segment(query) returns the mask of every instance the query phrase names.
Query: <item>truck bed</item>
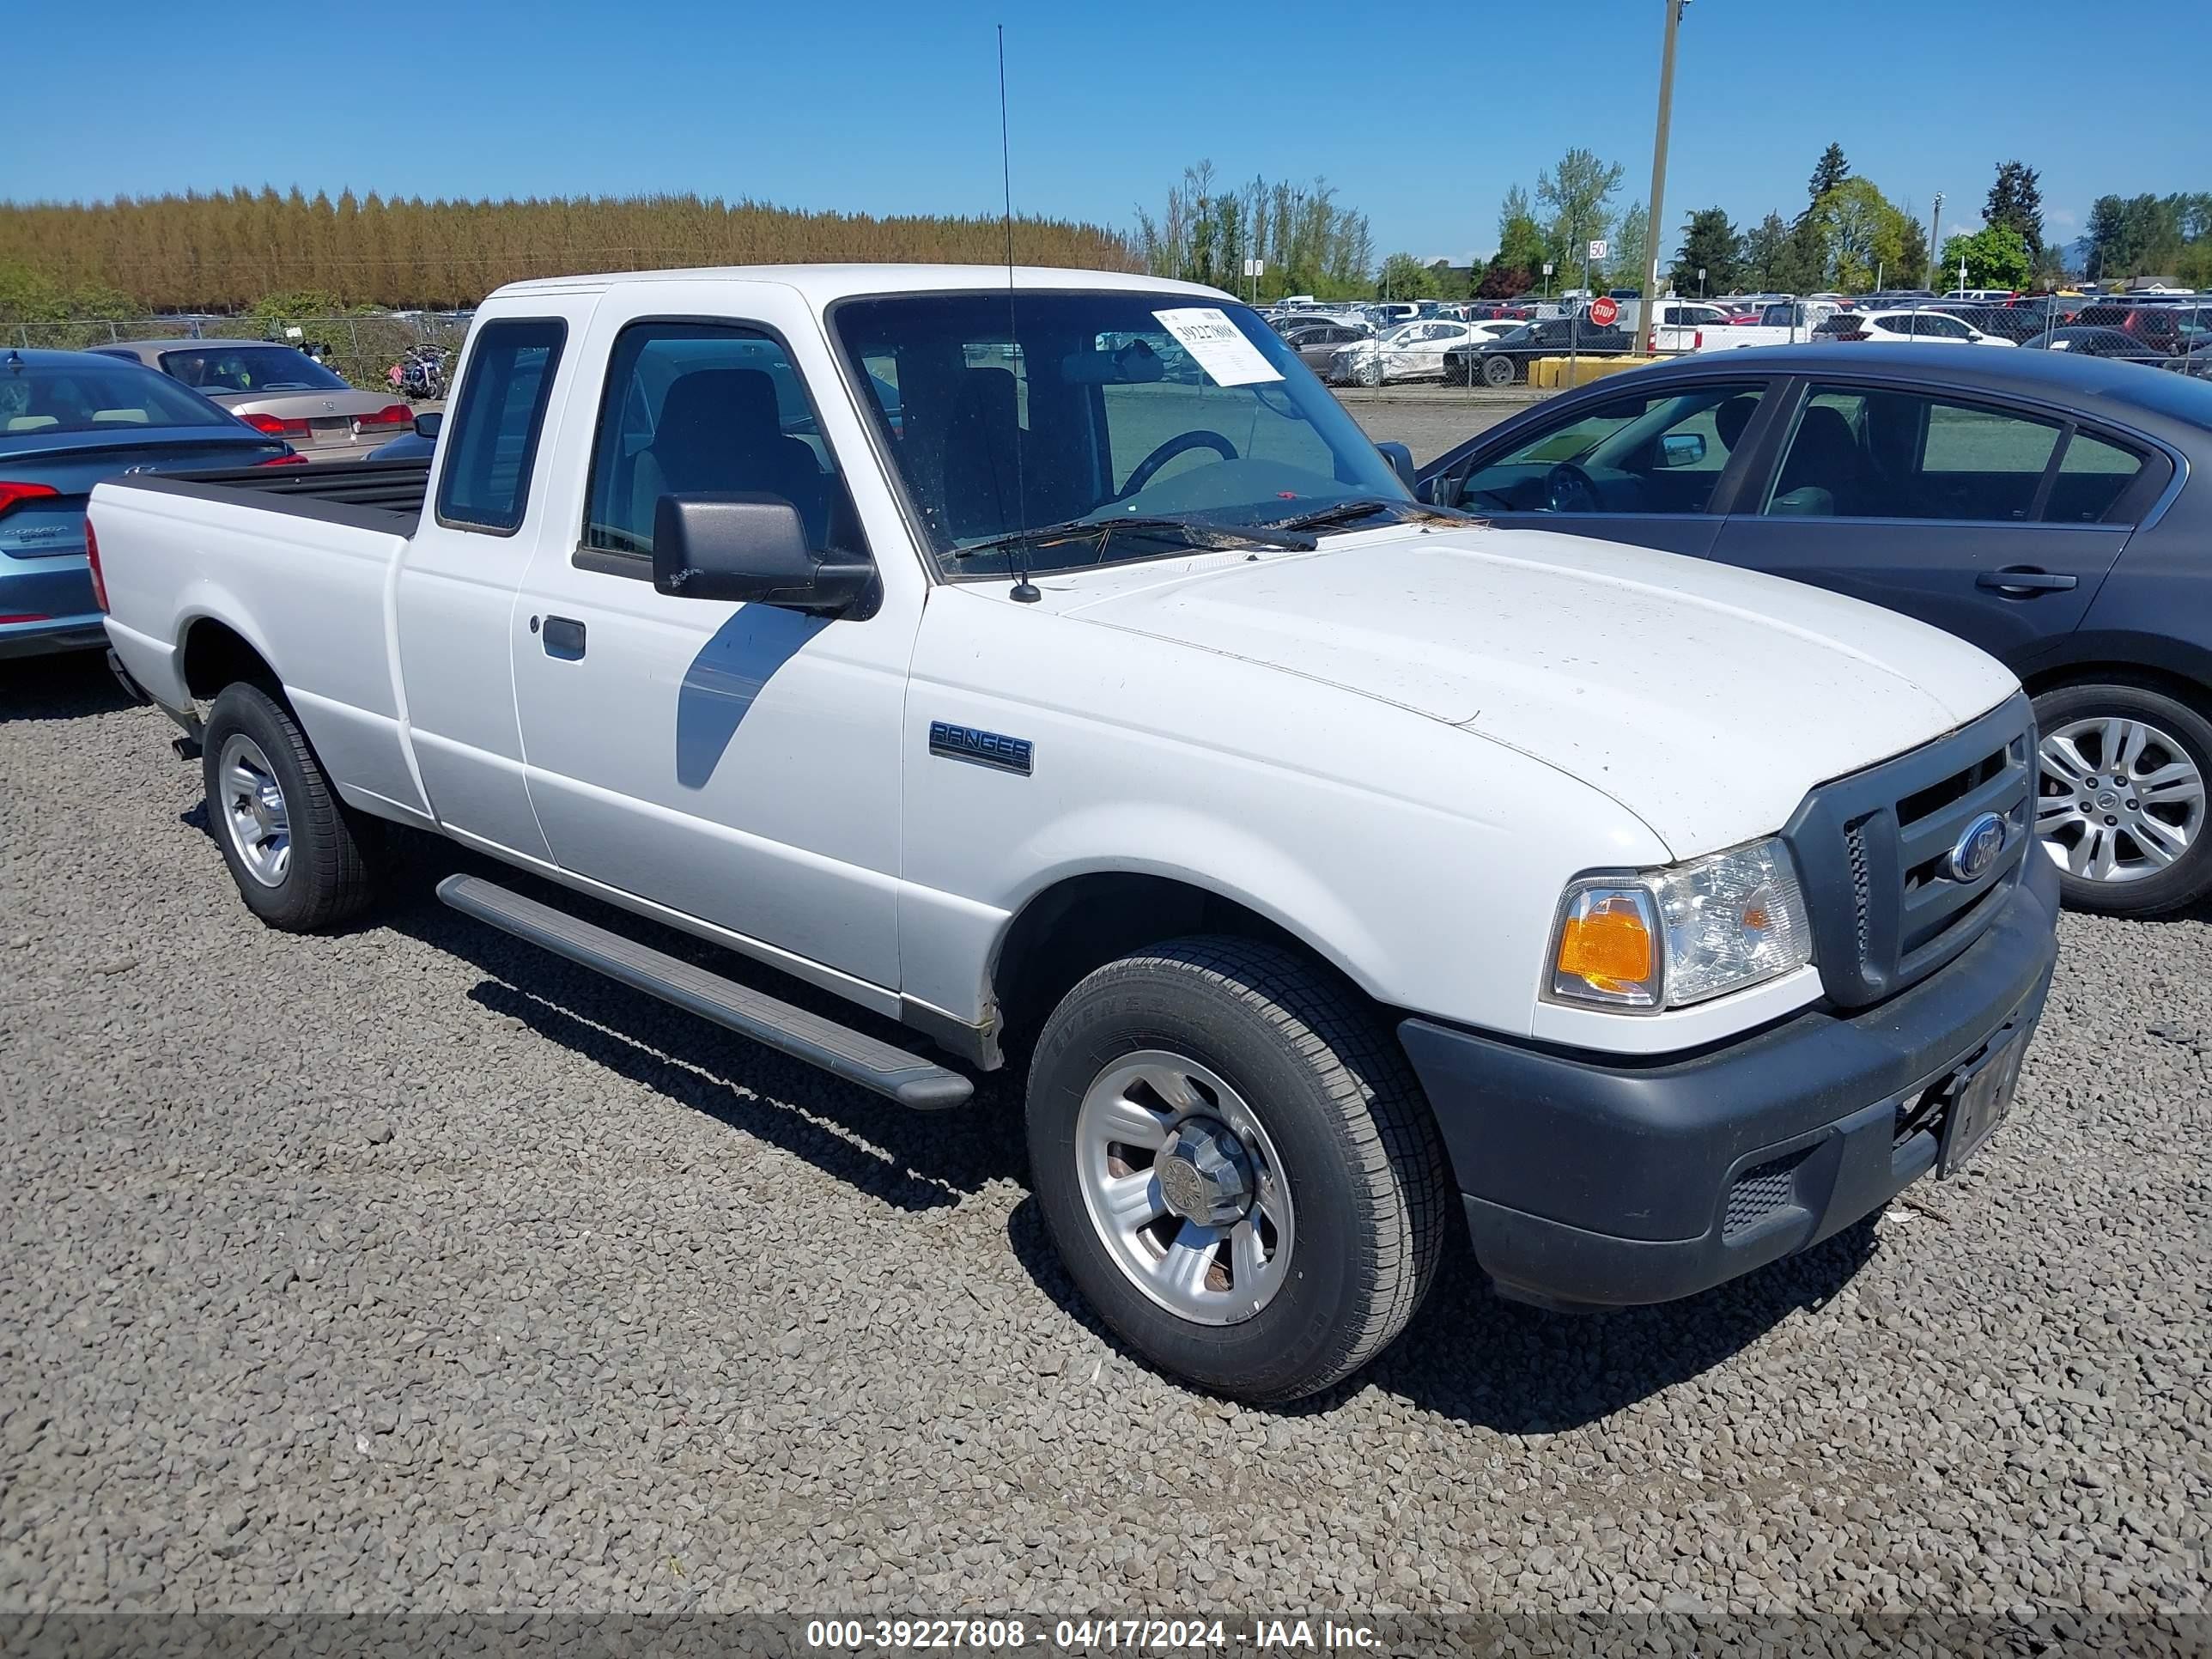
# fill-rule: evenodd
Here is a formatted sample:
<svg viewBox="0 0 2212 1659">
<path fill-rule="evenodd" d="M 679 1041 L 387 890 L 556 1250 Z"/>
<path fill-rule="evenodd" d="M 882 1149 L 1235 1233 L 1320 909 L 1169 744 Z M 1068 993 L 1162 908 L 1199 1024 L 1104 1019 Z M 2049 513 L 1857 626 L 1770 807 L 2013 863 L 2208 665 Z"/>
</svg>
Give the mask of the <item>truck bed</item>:
<svg viewBox="0 0 2212 1659">
<path fill-rule="evenodd" d="M 109 482 L 114 486 L 232 502 L 288 515 L 404 534 L 413 531 L 426 499 L 429 460 L 416 459 L 346 461 L 303 465 L 212 469 L 154 476 L 126 476 Z"/>
</svg>

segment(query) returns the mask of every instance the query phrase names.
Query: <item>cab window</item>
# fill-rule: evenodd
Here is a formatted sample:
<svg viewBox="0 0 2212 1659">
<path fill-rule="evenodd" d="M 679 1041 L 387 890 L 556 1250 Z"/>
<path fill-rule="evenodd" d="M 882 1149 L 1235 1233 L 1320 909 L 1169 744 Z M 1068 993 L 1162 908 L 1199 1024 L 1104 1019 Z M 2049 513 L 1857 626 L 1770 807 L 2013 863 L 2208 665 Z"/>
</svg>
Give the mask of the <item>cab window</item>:
<svg viewBox="0 0 2212 1659">
<path fill-rule="evenodd" d="M 515 533 L 526 512 L 534 457 L 566 333 L 566 324 L 557 318 L 495 321 L 483 325 L 472 349 L 454 416 L 447 422 L 441 441 L 449 450 L 440 480 L 436 507 L 441 524 L 502 536 Z"/>
<path fill-rule="evenodd" d="M 763 331 L 739 325 L 659 320 L 635 323 L 621 331 L 612 349 L 595 439 L 582 534 L 585 549 L 649 556 L 658 501 L 672 493 L 748 492 L 776 495 L 797 508 L 813 550 L 861 549 L 855 511 L 797 372 L 781 341 Z M 878 392 L 896 395 L 895 380 Z"/>
</svg>

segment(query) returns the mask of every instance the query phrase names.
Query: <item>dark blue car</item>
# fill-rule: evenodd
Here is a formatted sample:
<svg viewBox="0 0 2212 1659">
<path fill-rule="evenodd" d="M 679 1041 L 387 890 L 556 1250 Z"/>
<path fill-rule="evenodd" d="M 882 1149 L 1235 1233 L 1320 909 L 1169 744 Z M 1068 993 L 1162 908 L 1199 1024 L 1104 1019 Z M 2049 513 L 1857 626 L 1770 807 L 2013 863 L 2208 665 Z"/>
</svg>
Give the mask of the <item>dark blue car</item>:
<svg viewBox="0 0 2212 1659">
<path fill-rule="evenodd" d="M 1515 527 L 1545 528 L 1656 548 L 1799 580 L 1887 606 L 1966 638 L 2004 661 L 2032 692 L 2040 730 L 2041 781 L 2035 830 L 2073 906 L 2124 915 L 2171 911 L 2212 891 L 2212 489 L 2194 476 L 2212 468 L 2212 383 L 2141 363 L 2067 353 L 1898 342 L 1784 346 L 1704 353 L 1618 375 L 1533 407 L 1427 465 L 1419 478 L 1421 497 Z M 1653 672 L 1662 672 L 1670 641 L 1652 641 Z"/>
<path fill-rule="evenodd" d="M 9 349 L 0 355 L 0 658 L 105 646 L 106 641 L 85 550 L 85 507 L 94 483 L 126 472 L 173 471 L 295 460 L 290 446 L 254 430 L 188 388 L 136 364 L 82 352 Z"/>
</svg>

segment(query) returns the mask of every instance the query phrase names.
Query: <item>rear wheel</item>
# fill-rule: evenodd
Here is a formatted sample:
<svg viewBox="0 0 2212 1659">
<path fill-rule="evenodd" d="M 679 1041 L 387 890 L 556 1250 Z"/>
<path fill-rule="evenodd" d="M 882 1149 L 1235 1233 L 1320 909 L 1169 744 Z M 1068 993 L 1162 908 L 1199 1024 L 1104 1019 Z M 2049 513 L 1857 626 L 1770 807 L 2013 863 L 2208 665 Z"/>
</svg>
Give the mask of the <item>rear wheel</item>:
<svg viewBox="0 0 2212 1659">
<path fill-rule="evenodd" d="M 380 836 L 380 826 L 356 816 L 339 801 L 289 708 L 258 686 L 237 682 L 222 690 L 211 708 L 203 739 L 203 769 L 210 825 L 246 907 L 269 926 L 301 933 L 330 927 L 362 912 L 375 896 L 370 856 Z"/>
<path fill-rule="evenodd" d="M 1493 388 L 1505 388 L 1514 384 L 1517 377 L 1515 360 L 1501 356 L 1491 356 L 1483 361 L 1482 377 L 1486 384 Z"/>
<path fill-rule="evenodd" d="M 1034 1189 L 1070 1276 L 1115 1332 L 1152 1363 L 1211 1389 L 1259 1402 L 1290 1401 L 1329 1386 L 1364 1364 L 1397 1336 L 1427 1291 L 1441 1249 L 1449 1194 L 1436 1127 L 1396 1042 L 1352 988 L 1291 951 L 1241 939 L 1203 938 L 1177 941 L 1100 968 L 1070 992 L 1046 1024 L 1031 1064 L 1027 1117 Z"/>
<path fill-rule="evenodd" d="M 2212 726 L 2193 708 L 2160 691 L 2124 682 L 2061 686 L 2034 699 L 2040 742 L 2036 832 L 2041 848 L 2059 866 L 2063 898 L 2070 907 L 2111 915 L 2143 915 L 2180 908 L 2212 890 L 2212 853 L 2208 853 L 2208 780 L 2212 780 Z"/>
</svg>

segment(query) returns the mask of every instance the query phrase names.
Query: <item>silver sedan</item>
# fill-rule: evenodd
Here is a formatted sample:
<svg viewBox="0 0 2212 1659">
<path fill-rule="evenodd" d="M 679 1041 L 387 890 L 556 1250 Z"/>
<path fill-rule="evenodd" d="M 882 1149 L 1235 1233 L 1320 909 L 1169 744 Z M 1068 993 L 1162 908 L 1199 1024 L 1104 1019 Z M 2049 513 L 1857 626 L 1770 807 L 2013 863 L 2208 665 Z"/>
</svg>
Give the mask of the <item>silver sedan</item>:
<svg viewBox="0 0 2212 1659">
<path fill-rule="evenodd" d="M 161 339 L 117 343 L 94 348 L 100 354 L 140 362 L 199 392 L 261 432 L 284 440 L 310 460 L 364 458 L 371 449 L 410 429 L 414 413 L 407 402 L 387 392 L 359 391 L 299 349 L 282 343 L 238 339 Z"/>
</svg>

